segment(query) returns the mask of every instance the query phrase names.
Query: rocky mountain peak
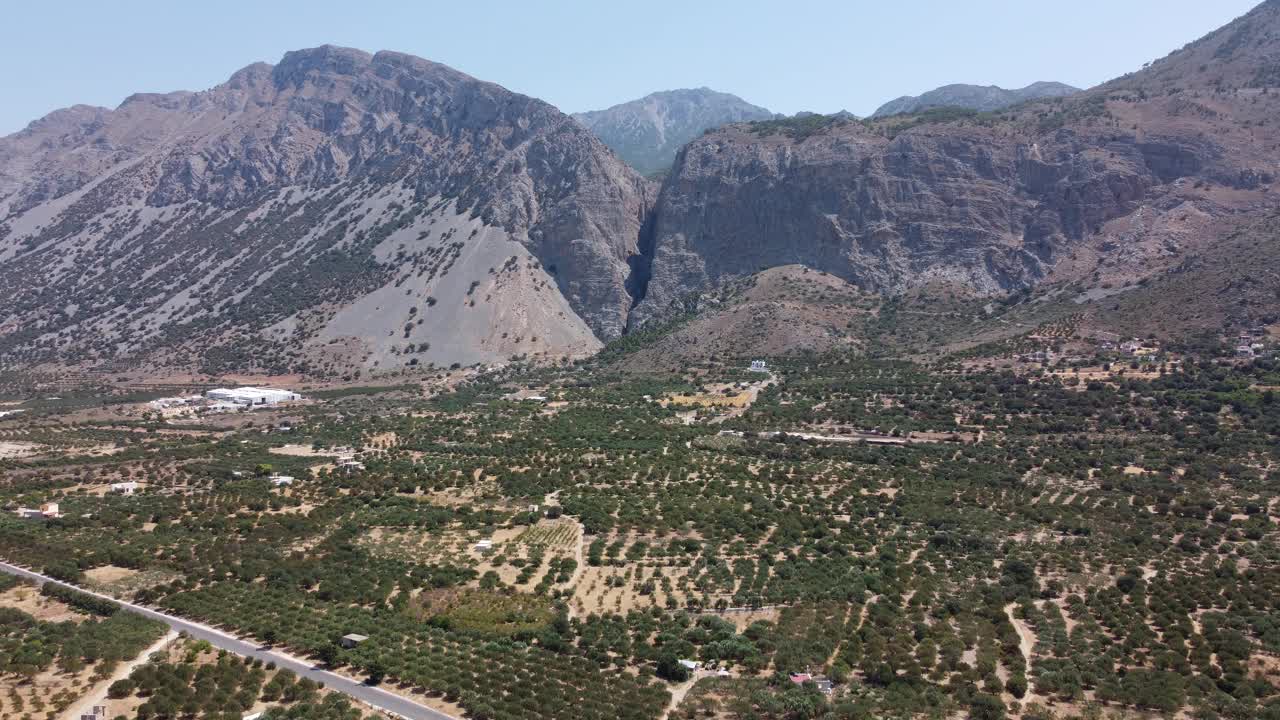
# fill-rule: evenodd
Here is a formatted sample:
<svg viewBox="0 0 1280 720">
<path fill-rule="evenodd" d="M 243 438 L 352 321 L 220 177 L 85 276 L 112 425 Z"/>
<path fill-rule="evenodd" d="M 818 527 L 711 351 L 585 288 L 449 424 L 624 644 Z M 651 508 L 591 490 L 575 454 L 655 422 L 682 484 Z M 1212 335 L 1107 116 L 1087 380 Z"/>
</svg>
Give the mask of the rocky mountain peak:
<svg viewBox="0 0 1280 720">
<path fill-rule="evenodd" d="M 371 54 L 357 49 L 328 45 L 287 52 L 273 70 L 273 76 L 277 84 L 283 87 L 289 85 L 299 86 L 307 76 L 314 74 L 324 74 L 354 76 L 367 69 L 373 58 Z"/>
<path fill-rule="evenodd" d="M 682 146 L 708 129 L 730 123 L 772 118 L 773 113 L 730 94 L 702 87 L 654 92 L 642 98 L 601 110 L 574 114 L 573 118 L 588 128 L 629 164 L 643 174 L 650 175 L 663 172 L 671 166 L 676 154 Z"/>
<path fill-rule="evenodd" d="M 548 104 L 411 55 L 325 46 L 287 53 L 275 66 L 257 63 L 238 71 L 225 83 L 205 91 L 134 95 L 114 111 L 67 110 L 0 142 L 0 302 L 29 320 L 21 331 L 0 329 L 0 354 L 52 357 L 73 347 L 85 357 L 138 357 L 186 346 L 190 357 L 206 357 L 210 348 L 253 333 L 257 346 L 276 348 L 273 363 L 390 369 L 408 364 L 498 361 L 517 355 L 578 355 L 621 333 L 633 299 L 627 291 L 631 265 L 653 190 L 584 128 Z M 124 236 L 131 237 L 128 263 L 115 259 L 113 246 Z M 31 283 L 49 289 L 38 300 Z"/>
</svg>

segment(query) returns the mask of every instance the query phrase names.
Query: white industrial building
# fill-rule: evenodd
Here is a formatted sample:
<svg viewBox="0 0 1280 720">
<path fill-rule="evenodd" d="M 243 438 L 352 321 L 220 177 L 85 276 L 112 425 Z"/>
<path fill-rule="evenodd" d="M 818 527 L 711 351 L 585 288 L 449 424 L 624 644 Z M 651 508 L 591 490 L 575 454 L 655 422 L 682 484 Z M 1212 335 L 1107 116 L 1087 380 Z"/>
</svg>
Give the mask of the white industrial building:
<svg viewBox="0 0 1280 720">
<path fill-rule="evenodd" d="M 207 391 L 204 396 L 211 401 L 226 403 L 230 403 L 241 406 L 273 405 L 280 403 L 300 400 L 301 396 L 297 393 L 287 390 L 271 388 L 241 387 L 239 388 L 220 388 Z"/>
</svg>

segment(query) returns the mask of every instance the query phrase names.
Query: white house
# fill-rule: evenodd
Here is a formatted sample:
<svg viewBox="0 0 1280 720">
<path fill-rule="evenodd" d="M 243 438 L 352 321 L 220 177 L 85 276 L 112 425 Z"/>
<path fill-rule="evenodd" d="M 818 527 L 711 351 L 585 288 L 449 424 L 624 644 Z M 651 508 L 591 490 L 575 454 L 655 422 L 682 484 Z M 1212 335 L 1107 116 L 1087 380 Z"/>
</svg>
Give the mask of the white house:
<svg viewBox="0 0 1280 720">
<path fill-rule="evenodd" d="M 701 662 L 685 659 L 679 659 L 679 664 L 690 671 L 697 671 L 701 666 Z"/>
<path fill-rule="evenodd" d="M 475 548 L 477 552 L 486 553 L 493 551 L 493 543 L 492 539 L 482 539 L 476 543 Z"/>
<path fill-rule="evenodd" d="M 135 481 L 126 481 L 128 482 L 113 483 L 110 487 L 111 492 L 126 495 L 132 495 L 139 489 L 139 483 Z"/>
<path fill-rule="evenodd" d="M 272 485 L 277 487 L 290 486 L 294 483 L 295 477 L 284 475 L 274 474 L 268 478 L 270 479 Z"/>
<path fill-rule="evenodd" d="M 766 361 L 757 359 L 751 361 L 749 368 L 750 372 L 768 372 Z"/>
</svg>

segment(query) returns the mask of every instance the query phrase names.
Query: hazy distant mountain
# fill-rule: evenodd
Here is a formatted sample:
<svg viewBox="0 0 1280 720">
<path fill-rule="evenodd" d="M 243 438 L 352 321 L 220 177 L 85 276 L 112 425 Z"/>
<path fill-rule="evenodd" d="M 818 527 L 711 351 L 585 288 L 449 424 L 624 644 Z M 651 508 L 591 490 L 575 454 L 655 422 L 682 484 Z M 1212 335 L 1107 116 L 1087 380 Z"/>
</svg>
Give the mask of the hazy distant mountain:
<svg viewBox="0 0 1280 720">
<path fill-rule="evenodd" d="M 995 86 L 985 86 L 962 84 L 946 85 L 917 96 L 903 96 L 884 104 L 873 113 L 872 117 L 882 117 L 906 113 L 916 113 L 936 107 L 959 107 L 982 111 L 996 110 L 1030 100 L 1051 97 L 1061 97 L 1080 92 L 1078 88 L 1056 82 L 1037 82 L 1020 89 L 1006 89 Z"/>
<path fill-rule="evenodd" d="M 718 92 L 704 87 L 696 89 L 683 89 L 653 93 L 643 98 L 600 110 L 574 114 L 574 118 L 583 124 L 634 168 L 647 175 L 668 169 L 682 146 L 708 129 L 730 123 L 774 118 L 774 113 L 731 94 Z"/>
</svg>

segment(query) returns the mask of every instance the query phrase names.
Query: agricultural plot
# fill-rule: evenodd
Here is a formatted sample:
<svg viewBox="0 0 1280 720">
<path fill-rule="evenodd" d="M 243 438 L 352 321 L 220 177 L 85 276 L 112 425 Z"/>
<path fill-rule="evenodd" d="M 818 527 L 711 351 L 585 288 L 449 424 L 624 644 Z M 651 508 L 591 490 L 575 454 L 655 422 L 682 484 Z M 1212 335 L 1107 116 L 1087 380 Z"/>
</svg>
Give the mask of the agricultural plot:
<svg viewBox="0 0 1280 720">
<path fill-rule="evenodd" d="M 111 684 L 107 692 L 107 706 L 112 715 L 147 720 L 170 717 L 179 712 L 200 717 L 237 716 L 261 713 L 267 717 L 322 717 L 337 720 L 358 720 L 375 715 L 305 678 L 299 678 L 291 671 L 215 651 L 206 642 L 183 639 L 154 654 L 126 677 Z"/>
<path fill-rule="evenodd" d="M 104 617 L 55 597 L 41 595 L 32 587 L 19 584 L 7 575 L 0 579 L 0 585 L 7 588 L 0 596 L 0 717 L 13 718 L 45 716 L 54 717 L 68 709 L 97 684 L 110 677 L 118 664 L 131 660 L 164 634 L 164 626 L 127 613 L 112 614 Z"/>
<path fill-rule="evenodd" d="M 682 408 L 653 401 L 737 381 L 706 365 L 681 376 L 619 375 L 604 367 L 550 368 L 468 382 L 437 396 L 359 394 L 299 410 L 290 441 L 306 447 L 372 447 L 359 474 L 320 472 L 284 493 L 270 487 L 265 472 L 304 475 L 309 459 L 271 453 L 270 437 L 245 426 L 216 439 L 176 439 L 107 428 L 40 429 L 22 442 L 118 442 L 126 451 L 94 460 L 4 460 L 0 500 L 15 506 L 57 500 L 65 517 L 44 522 L 0 515 L 0 555 L 257 638 L 353 675 L 385 676 L 388 686 L 443 704 L 470 718 L 658 718 L 678 699 L 669 717 L 845 720 L 868 717 L 1276 717 L 1280 701 L 1280 642 L 1275 623 L 1280 595 L 1280 496 L 1275 487 L 1280 431 L 1280 369 L 1268 364 L 1188 363 L 1160 374 L 1077 381 L 1044 370 L 973 370 L 968 356 L 940 358 L 929 368 L 902 361 L 833 355 L 769 361 L 777 381 L 713 426 L 682 423 Z M 974 441 L 885 444 L 812 442 L 798 434 L 847 428 L 893 438 L 967 436 Z M 509 399 L 518 388 L 536 388 L 565 402 L 554 415 Z M 145 480 L 146 492 L 128 498 L 88 490 L 118 476 Z M 54 625 L 64 620 L 7 591 L 0 604 Z M 831 681 L 830 694 L 790 681 L 793 672 Z M 337 641 L 351 632 L 370 638 L 353 649 Z M 679 660 L 706 663 L 693 679 Z"/>
<path fill-rule="evenodd" d="M 180 573 L 160 568 L 153 568 L 142 571 L 108 565 L 91 569 L 85 572 L 85 586 L 92 590 L 123 599 L 131 599 L 139 592 L 172 582 L 182 577 Z"/>
</svg>

